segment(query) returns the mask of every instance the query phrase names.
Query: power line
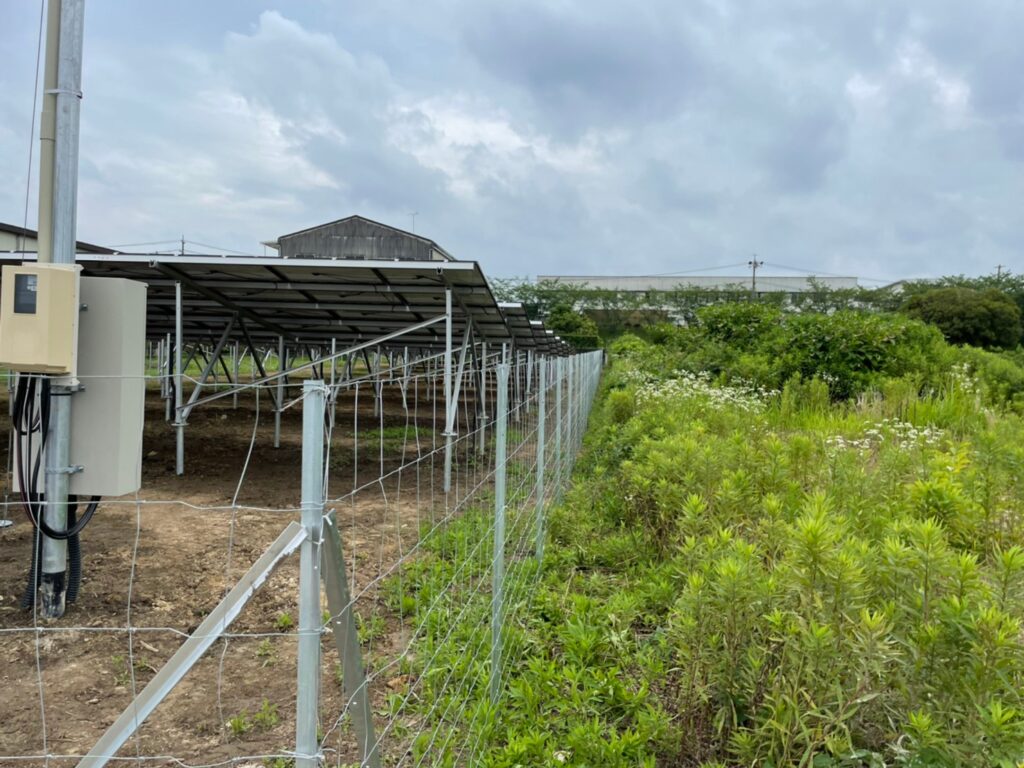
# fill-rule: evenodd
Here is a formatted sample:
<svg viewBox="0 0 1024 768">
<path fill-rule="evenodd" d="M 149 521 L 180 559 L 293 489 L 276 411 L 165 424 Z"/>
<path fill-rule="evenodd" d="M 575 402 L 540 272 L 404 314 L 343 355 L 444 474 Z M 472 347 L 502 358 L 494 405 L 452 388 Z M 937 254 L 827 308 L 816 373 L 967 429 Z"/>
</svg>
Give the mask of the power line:
<svg viewBox="0 0 1024 768">
<path fill-rule="evenodd" d="M 814 271 L 801 268 L 793 267 L 772 262 L 766 264 L 772 267 L 803 273 L 809 276 L 838 277 L 855 277 L 849 274 L 845 275 L 821 271 L 820 270 Z M 893 282 L 892 280 L 886 280 L 868 277 L 856 276 L 856 279 L 887 284 Z"/>
<path fill-rule="evenodd" d="M 685 275 L 733 268 L 745 266 L 745 262 L 739 262 L 739 263 L 687 270 L 671 272 L 650 274 L 646 275 L 641 275 L 641 277 L 661 277 L 668 276 Z"/>
<path fill-rule="evenodd" d="M 116 244 L 109 247 L 114 248 L 138 247 L 152 245 L 159 245 L 172 243 L 177 245 L 180 241 L 176 239 L 174 240 L 169 240 L 121 244 Z"/>
<path fill-rule="evenodd" d="M 195 241 L 186 241 L 185 242 L 193 245 L 197 245 L 204 248 L 209 248 L 214 250 L 243 256 L 250 255 L 245 252 L 231 249 L 209 244 L 202 243 Z"/>
</svg>

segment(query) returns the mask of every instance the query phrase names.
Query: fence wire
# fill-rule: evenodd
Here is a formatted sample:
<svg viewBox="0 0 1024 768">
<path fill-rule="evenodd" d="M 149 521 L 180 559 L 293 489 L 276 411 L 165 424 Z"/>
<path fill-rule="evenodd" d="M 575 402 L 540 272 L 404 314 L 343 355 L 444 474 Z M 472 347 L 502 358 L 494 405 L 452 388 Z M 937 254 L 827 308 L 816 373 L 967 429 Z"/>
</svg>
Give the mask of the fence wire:
<svg viewBox="0 0 1024 768">
<path fill-rule="evenodd" d="M 45 621 L 32 606 L 22 609 L 37 532 L 23 518 L 10 483 L 0 515 L 18 522 L 0 530 L 0 640 L 4 661 L 0 677 L 0 765 L 51 766 L 93 765 L 87 755 L 121 714 L 135 712 L 136 726 L 104 763 L 159 766 L 270 766 L 313 765 L 466 766 L 478 764 L 488 749 L 509 669 L 524 656 L 522 626 L 540 574 L 544 516 L 568 481 L 600 373 L 600 352 L 552 360 L 473 345 L 446 399 L 444 355 L 390 349 L 320 369 L 325 401 L 316 436 L 303 435 L 302 418 L 310 403 L 296 377 L 283 386 L 256 383 L 254 360 L 235 360 L 232 374 L 202 382 L 207 392 L 231 388 L 232 394 L 189 413 L 186 472 L 175 476 L 174 378 L 167 373 L 167 349 L 152 348 L 139 494 L 104 500 L 81 538 L 83 574 L 80 592 L 61 620 Z M 317 678 L 296 678 L 303 630 L 299 625 L 299 553 L 285 553 L 233 619 L 202 628 L 289 524 L 303 525 L 302 456 L 314 439 L 323 442 L 321 522 L 337 528 L 349 597 L 341 609 L 321 597 Z M 202 641 L 204 650 L 148 716 L 139 707 L 181 648 Z M 364 675 L 355 694 L 343 678 L 336 633 L 350 615 L 356 629 L 355 647 Z M 297 748 L 296 701 L 310 688 L 316 693 L 315 754 Z M 370 712 L 369 724 L 358 721 L 360 695 Z M 268 349 L 260 363 L 271 366 L 274 351 Z"/>
</svg>

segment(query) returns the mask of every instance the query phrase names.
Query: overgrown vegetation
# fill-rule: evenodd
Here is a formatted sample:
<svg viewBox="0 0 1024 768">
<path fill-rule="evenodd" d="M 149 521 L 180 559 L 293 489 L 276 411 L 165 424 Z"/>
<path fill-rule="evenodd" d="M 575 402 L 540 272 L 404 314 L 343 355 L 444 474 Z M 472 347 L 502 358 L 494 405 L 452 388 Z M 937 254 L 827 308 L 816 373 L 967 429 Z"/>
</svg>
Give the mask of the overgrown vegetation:
<svg viewBox="0 0 1024 768">
<path fill-rule="evenodd" d="M 768 306 L 745 305 L 703 309 L 694 328 L 657 330 L 655 343 L 628 336 L 615 344 L 573 491 L 551 518 L 547 562 L 527 620 L 515 629 L 517 653 L 499 717 L 484 720 L 492 749 L 485 765 L 666 766 L 1018 766 L 1024 758 L 1024 657 L 1021 634 L 1024 611 L 1024 493 L 1024 422 L 1017 413 L 1024 375 L 1012 356 L 950 346 L 933 327 L 903 317 L 852 313 L 782 315 Z"/>
<path fill-rule="evenodd" d="M 519 279 L 496 280 L 495 293 L 502 300 L 523 302 L 531 317 L 544 319 L 550 324 L 567 307 L 594 323 L 597 334 L 607 341 L 629 331 L 645 337 L 648 328 L 666 322 L 693 324 L 702 308 L 748 302 L 777 308 L 788 313 L 832 313 L 852 310 L 871 313 L 904 311 L 939 326 L 951 343 L 967 343 L 985 347 L 1012 348 L 1024 340 L 1020 319 L 1024 309 L 1024 276 L 1001 271 L 997 274 L 975 277 L 949 276 L 933 280 L 910 280 L 876 288 L 860 287 L 835 290 L 809 277 L 810 289 L 800 293 L 767 292 L 753 297 L 747 284 L 720 289 L 699 289 L 682 286 L 674 290 L 619 291 L 567 284 L 552 280 L 532 282 Z M 1010 304 L 1018 307 L 1018 314 L 1013 313 Z"/>
</svg>

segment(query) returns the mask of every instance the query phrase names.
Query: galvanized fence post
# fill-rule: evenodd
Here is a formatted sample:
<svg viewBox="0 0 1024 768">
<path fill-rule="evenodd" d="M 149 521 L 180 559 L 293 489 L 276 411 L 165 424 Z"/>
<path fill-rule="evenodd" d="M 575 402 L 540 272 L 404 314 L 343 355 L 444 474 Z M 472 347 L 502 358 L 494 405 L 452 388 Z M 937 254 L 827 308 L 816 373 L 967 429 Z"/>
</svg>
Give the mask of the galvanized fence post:
<svg viewBox="0 0 1024 768">
<path fill-rule="evenodd" d="M 567 409 L 566 432 L 566 443 L 565 448 L 567 455 L 567 460 L 570 467 L 574 450 L 575 416 L 576 415 L 575 406 L 575 356 L 567 358 Z"/>
<path fill-rule="evenodd" d="M 545 499 L 544 478 L 546 438 L 546 371 L 549 362 L 541 357 L 538 361 L 538 383 L 537 398 L 538 420 L 537 424 L 536 475 L 536 558 L 539 564 L 543 561 L 545 529 Z"/>
<path fill-rule="evenodd" d="M 555 447 L 556 493 L 559 499 L 561 495 L 563 474 L 562 469 L 562 444 L 563 426 L 562 395 L 564 368 L 564 358 L 560 357 L 556 359 L 555 370 L 555 423 L 554 427 Z"/>
<path fill-rule="evenodd" d="M 506 361 L 497 366 L 497 389 L 495 451 L 495 514 L 492 562 L 492 612 L 491 625 L 492 637 L 490 683 L 490 699 L 493 706 L 498 702 L 500 691 L 504 578 L 506 475 L 506 446 L 508 415 L 508 391 L 510 366 Z"/>
<path fill-rule="evenodd" d="M 321 617 L 320 612 L 320 545 L 324 503 L 324 444 L 325 384 L 319 380 L 307 380 L 304 384 L 301 480 L 301 521 L 307 536 L 300 549 L 296 726 L 296 768 L 315 768 L 319 765 L 318 722 Z"/>
</svg>

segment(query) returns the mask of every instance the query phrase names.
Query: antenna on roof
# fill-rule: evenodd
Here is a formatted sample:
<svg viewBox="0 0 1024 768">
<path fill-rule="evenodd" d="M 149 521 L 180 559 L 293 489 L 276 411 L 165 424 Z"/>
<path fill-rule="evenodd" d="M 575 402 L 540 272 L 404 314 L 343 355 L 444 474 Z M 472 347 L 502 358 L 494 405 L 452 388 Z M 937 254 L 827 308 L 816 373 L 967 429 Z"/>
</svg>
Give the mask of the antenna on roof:
<svg viewBox="0 0 1024 768">
<path fill-rule="evenodd" d="M 410 231 L 415 234 L 415 228 L 416 218 L 419 214 L 419 212 L 410 212 L 409 214 L 411 218 L 412 222 Z"/>
</svg>

